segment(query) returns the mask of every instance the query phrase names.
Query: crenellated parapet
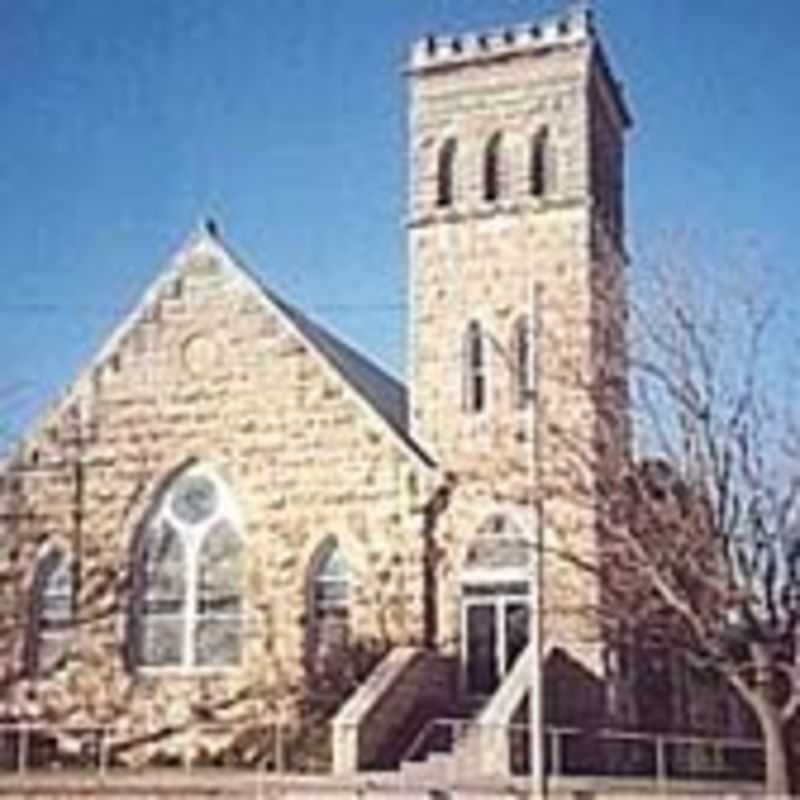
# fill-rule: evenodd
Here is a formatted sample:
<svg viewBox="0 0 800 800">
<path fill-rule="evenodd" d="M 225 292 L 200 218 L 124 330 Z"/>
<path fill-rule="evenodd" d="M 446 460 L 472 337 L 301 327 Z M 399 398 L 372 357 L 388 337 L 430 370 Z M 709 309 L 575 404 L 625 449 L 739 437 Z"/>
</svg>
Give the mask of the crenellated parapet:
<svg viewBox="0 0 800 800">
<path fill-rule="evenodd" d="M 505 58 L 564 45 L 573 45 L 590 40 L 594 34 L 592 10 L 581 4 L 560 14 L 547 17 L 533 23 L 513 26 L 486 32 L 469 32 L 458 35 L 440 36 L 430 35 L 414 43 L 411 50 L 410 68 L 412 72 L 453 66 L 471 62 Z"/>
</svg>

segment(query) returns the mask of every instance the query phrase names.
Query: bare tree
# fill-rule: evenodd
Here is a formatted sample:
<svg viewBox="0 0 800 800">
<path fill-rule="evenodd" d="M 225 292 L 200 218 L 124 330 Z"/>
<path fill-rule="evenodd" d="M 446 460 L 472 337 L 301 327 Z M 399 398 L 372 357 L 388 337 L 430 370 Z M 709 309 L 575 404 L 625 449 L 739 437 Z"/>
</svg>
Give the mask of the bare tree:
<svg viewBox="0 0 800 800">
<path fill-rule="evenodd" d="M 605 543 L 606 601 L 603 612 L 607 621 L 648 622 L 640 627 L 682 653 L 686 662 L 717 673 L 733 688 L 757 721 L 765 746 L 767 791 L 778 796 L 790 793 L 789 726 L 800 705 L 800 441 L 791 403 L 794 355 L 790 321 L 773 295 L 770 275 L 724 264 L 724 272 L 710 273 L 673 246 L 648 274 L 643 303 L 633 306 L 630 368 L 632 409 L 640 456 L 624 481 L 606 485 L 601 496 L 608 506 L 610 523 Z"/>
</svg>

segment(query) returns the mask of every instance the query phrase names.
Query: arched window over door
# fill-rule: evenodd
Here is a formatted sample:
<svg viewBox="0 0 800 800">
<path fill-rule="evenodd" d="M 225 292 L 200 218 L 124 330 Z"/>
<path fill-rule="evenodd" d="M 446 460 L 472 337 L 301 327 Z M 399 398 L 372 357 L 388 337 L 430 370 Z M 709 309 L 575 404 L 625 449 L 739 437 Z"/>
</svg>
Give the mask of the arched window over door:
<svg viewBox="0 0 800 800">
<path fill-rule="evenodd" d="M 237 665 L 241 658 L 243 552 L 238 513 L 229 490 L 217 475 L 207 467 L 195 466 L 178 475 L 167 487 L 147 520 L 134 553 L 134 595 L 131 606 L 131 625 L 133 665 L 141 667 L 215 667 Z"/>
<path fill-rule="evenodd" d="M 487 695 L 492 693 L 527 645 L 529 638 L 529 584 L 531 577 L 530 557 L 532 544 L 525 531 L 507 514 L 497 513 L 489 516 L 476 532 L 467 551 L 461 577 L 462 637 L 462 656 L 464 687 L 470 695 Z"/>
<path fill-rule="evenodd" d="M 341 547 L 335 538 L 331 538 L 322 545 L 313 559 L 310 577 L 310 601 L 309 654 L 312 667 L 323 667 L 347 646 L 349 637 L 350 609 L 350 569 Z"/>
<path fill-rule="evenodd" d="M 437 160 L 437 188 L 436 203 L 438 207 L 448 207 L 453 204 L 455 193 L 455 176 L 457 145 L 456 139 L 451 137 L 444 141 L 439 150 Z"/>
<path fill-rule="evenodd" d="M 59 548 L 52 548 L 43 557 L 37 566 L 33 581 L 25 649 L 26 672 L 31 675 L 44 676 L 56 669 L 64 662 L 73 632 L 74 620 L 73 610 L 74 596 L 72 565 L 64 551 Z"/>
<path fill-rule="evenodd" d="M 511 580 L 508 576 L 512 573 L 527 582 L 532 543 L 528 535 L 512 517 L 507 514 L 498 512 L 488 516 L 477 530 L 467 551 L 464 568 L 466 575 L 475 574 L 476 569 L 487 576 L 490 581 L 499 576 L 499 570 L 509 571 L 504 580 Z"/>
</svg>

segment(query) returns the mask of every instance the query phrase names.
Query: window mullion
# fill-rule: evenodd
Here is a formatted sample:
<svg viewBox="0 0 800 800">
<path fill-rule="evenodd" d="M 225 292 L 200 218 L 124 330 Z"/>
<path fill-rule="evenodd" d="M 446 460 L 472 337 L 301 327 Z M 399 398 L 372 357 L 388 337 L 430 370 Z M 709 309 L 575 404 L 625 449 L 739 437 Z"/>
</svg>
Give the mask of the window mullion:
<svg viewBox="0 0 800 800">
<path fill-rule="evenodd" d="M 186 588 L 184 601 L 183 618 L 183 631 L 184 635 L 183 648 L 183 666 L 194 666 L 196 661 L 195 644 L 195 633 L 197 613 L 197 583 L 198 549 L 196 536 L 189 537 L 184 534 L 186 540 L 186 565 L 185 584 Z"/>
<path fill-rule="evenodd" d="M 147 596 L 141 610 L 144 635 L 141 640 L 150 649 L 143 649 L 139 655 L 142 666 L 175 667 L 187 670 L 212 666 L 231 666 L 239 660 L 241 618 L 239 577 L 241 546 L 237 525 L 227 518 L 237 516 L 228 496 L 211 477 L 205 480 L 214 484 L 215 490 L 201 496 L 188 490 L 199 485 L 205 473 L 198 469 L 191 471 L 178 487 L 169 491 L 162 500 L 155 519 L 165 523 L 163 535 L 171 537 L 172 541 L 156 537 L 151 544 L 153 565 L 146 561 L 155 575 L 145 588 Z M 215 499 L 216 507 L 209 506 L 208 496 Z M 183 496 L 182 505 L 175 503 L 178 496 Z M 231 649 L 230 644 L 236 644 L 236 654 Z"/>
</svg>

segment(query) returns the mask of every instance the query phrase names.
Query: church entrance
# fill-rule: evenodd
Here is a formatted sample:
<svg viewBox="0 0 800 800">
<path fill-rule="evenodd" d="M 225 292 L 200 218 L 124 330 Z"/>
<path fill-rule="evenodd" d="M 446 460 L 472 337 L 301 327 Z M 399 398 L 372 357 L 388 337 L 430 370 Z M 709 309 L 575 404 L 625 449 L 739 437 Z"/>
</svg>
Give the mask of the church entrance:
<svg viewBox="0 0 800 800">
<path fill-rule="evenodd" d="M 463 615 L 462 624 L 464 647 L 464 675 L 466 692 L 471 695 L 488 695 L 494 692 L 528 642 L 529 620 L 528 588 L 526 583 L 508 584 L 464 585 L 463 590 L 462 611 Z"/>
<path fill-rule="evenodd" d="M 494 514 L 482 525 L 468 550 L 462 574 L 461 589 L 461 630 L 462 686 L 467 695 L 486 696 L 494 692 L 527 644 L 529 635 L 529 580 L 531 541 L 506 515 Z"/>
</svg>

